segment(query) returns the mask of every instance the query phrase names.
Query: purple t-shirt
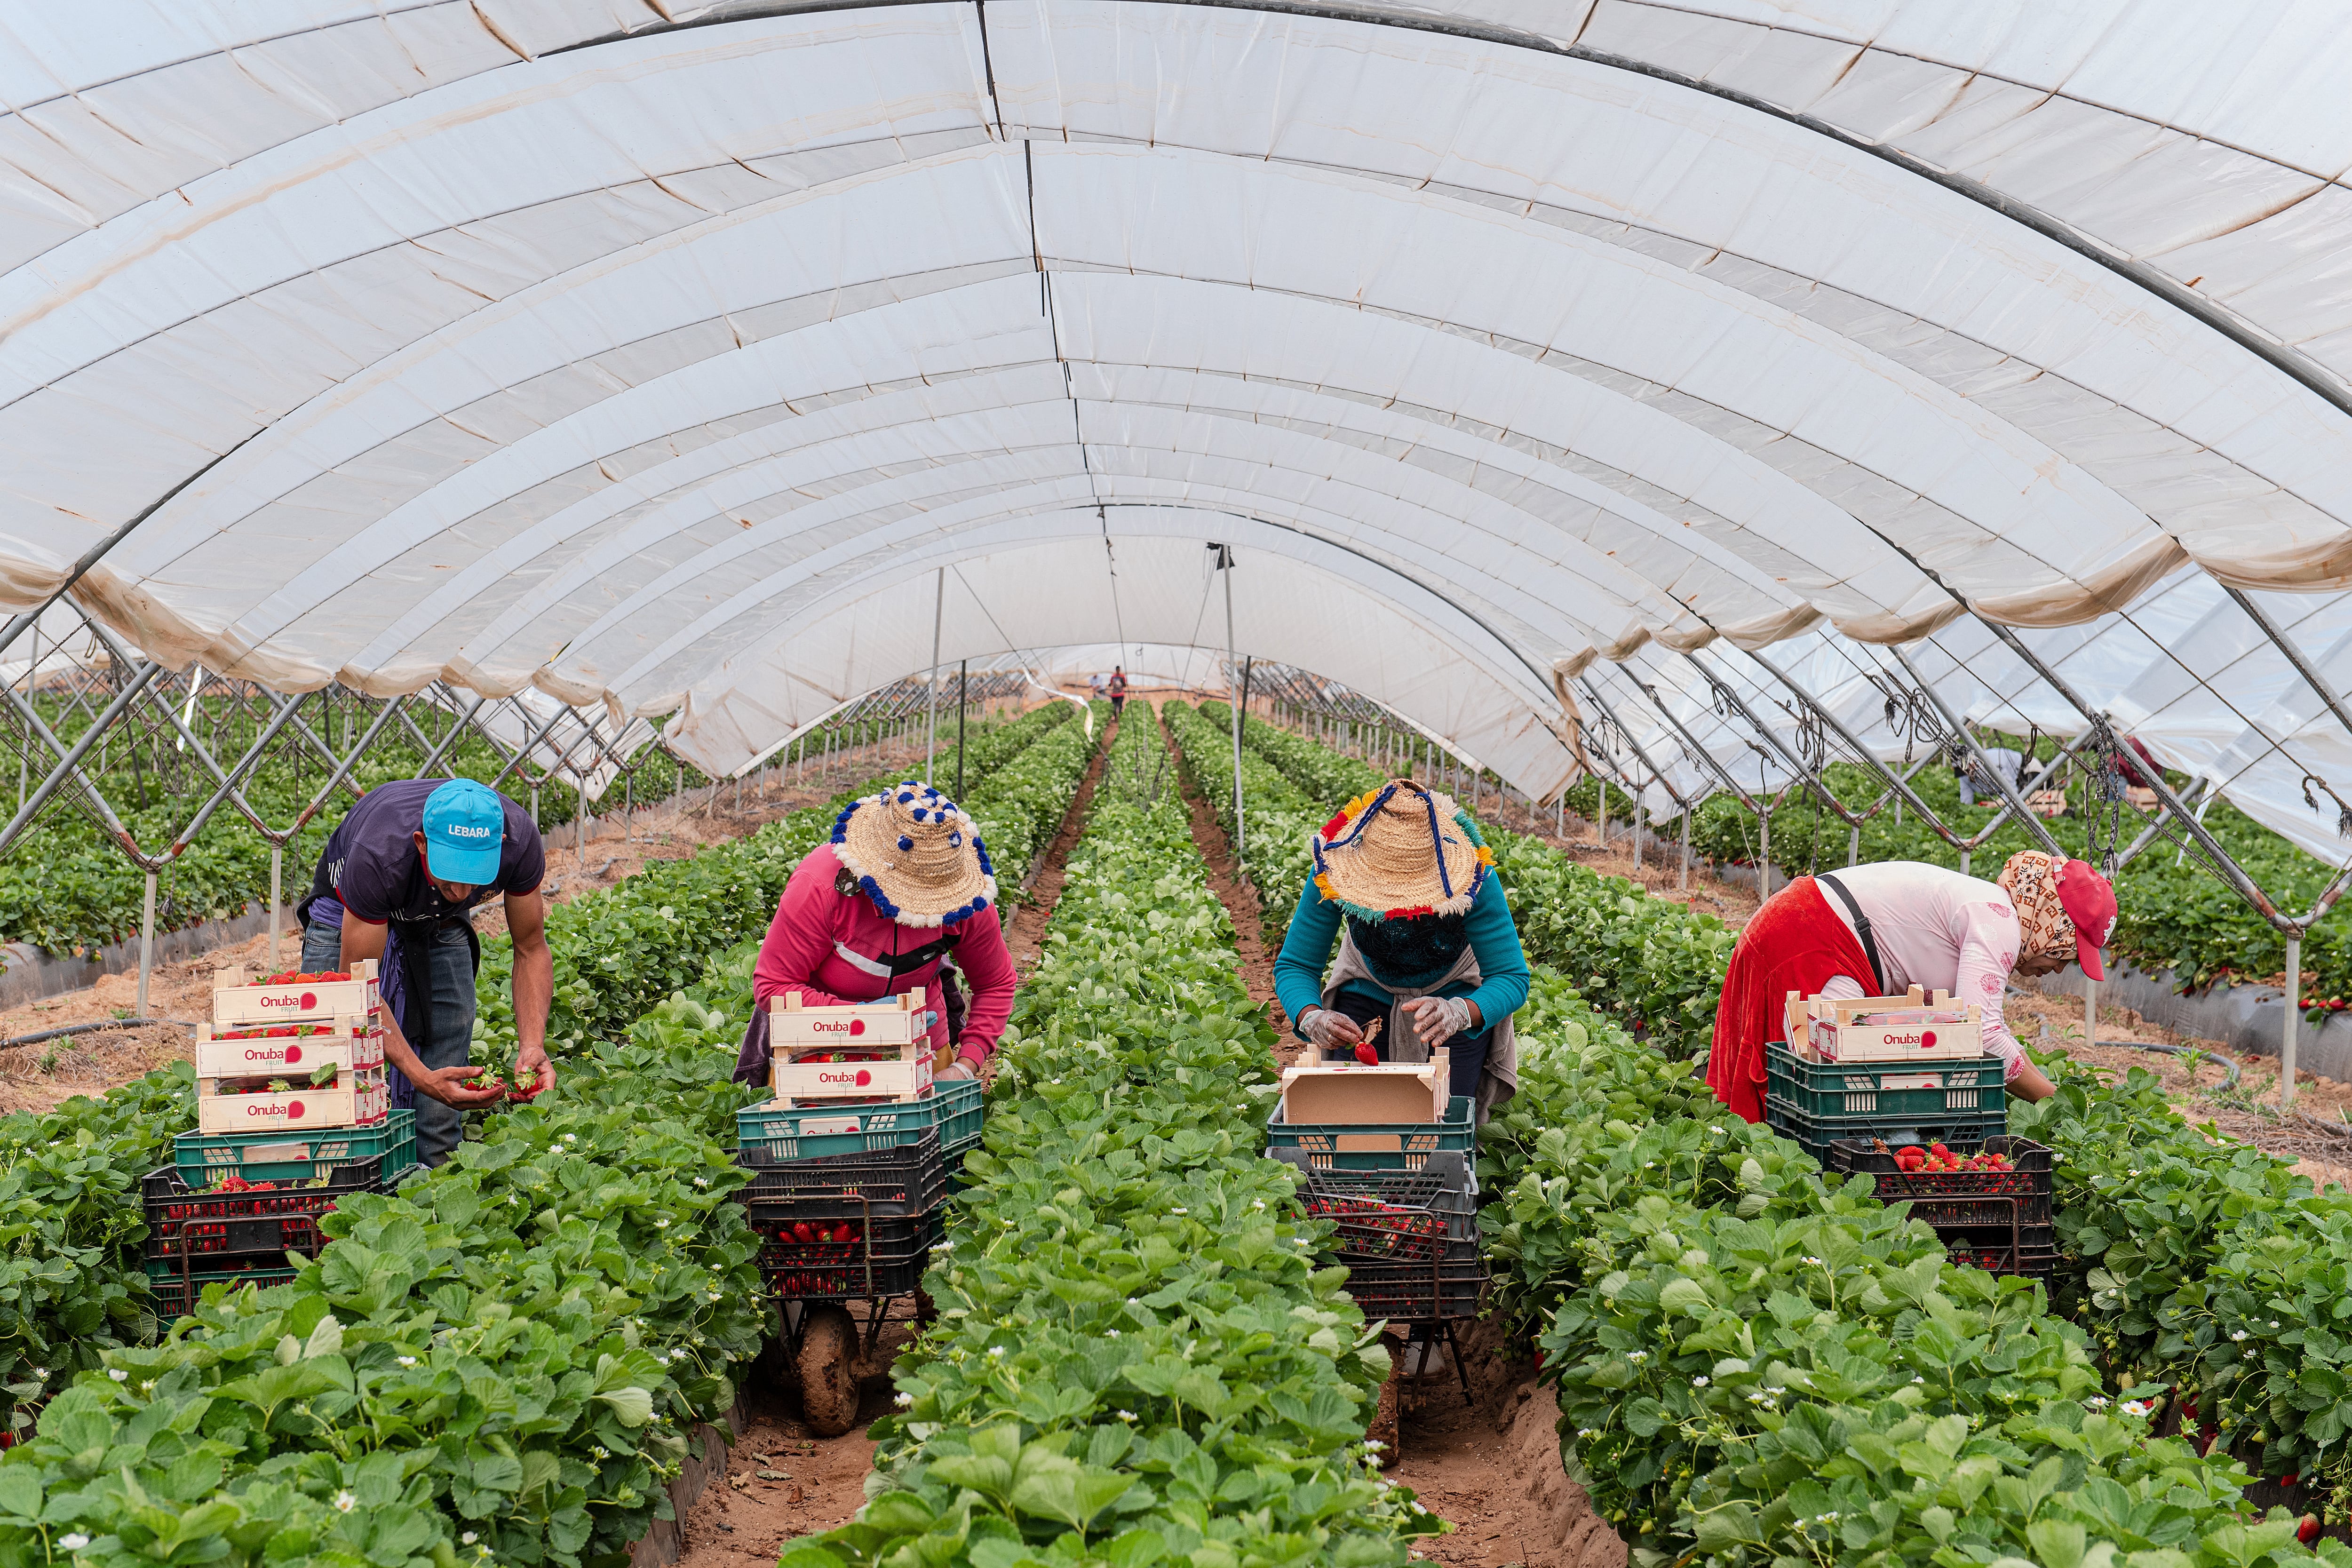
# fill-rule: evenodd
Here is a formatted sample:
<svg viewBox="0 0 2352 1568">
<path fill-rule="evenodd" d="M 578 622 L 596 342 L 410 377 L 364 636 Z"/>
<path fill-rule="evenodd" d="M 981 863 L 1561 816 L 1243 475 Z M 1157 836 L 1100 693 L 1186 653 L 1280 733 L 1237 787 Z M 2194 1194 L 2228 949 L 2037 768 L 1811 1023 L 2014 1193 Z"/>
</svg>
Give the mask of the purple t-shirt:
<svg viewBox="0 0 2352 1568">
<path fill-rule="evenodd" d="M 541 885 L 546 868 L 542 837 L 526 810 L 504 796 L 505 826 L 498 880 L 477 889 L 463 906 L 443 899 L 427 877 L 425 858 L 414 843 L 427 799 L 446 779 L 399 780 L 375 787 L 352 806 L 330 837 L 315 873 L 310 898 L 333 897 L 349 914 L 369 923 L 465 918 L 470 909 L 495 897 L 531 892 Z M 297 916 L 307 920 L 308 899 Z"/>
</svg>

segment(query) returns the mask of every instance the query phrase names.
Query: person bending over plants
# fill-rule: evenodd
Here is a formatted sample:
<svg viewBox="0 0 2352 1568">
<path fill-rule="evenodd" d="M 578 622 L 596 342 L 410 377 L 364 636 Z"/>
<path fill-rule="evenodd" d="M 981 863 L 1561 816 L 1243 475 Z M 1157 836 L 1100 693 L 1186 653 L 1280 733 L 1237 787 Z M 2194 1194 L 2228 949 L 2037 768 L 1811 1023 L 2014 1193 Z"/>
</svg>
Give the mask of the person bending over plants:
<svg viewBox="0 0 2352 1568">
<path fill-rule="evenodd" d="M 1981 1007 L 1984 1053 L 2004 1058 L 2009 1091 L 2033 1101 L 2053 1093 L 2050 1081 L 2028 1061 L 2002 1014 L 2009 975 L 2053 974 L 2076 961 L 2094 982 L 2105 979 L 2100 952 L 2112 938 L 2117 905 L 2112 886 L 2085 863 L 2030 850 L 2011 857 L 1995 884 L 1924 862 L 1889 861 L 1798 878 L 1767 901 L 1741 933 L 1729 961 L 1717 1013 L 1706 1080 L 1721 1100 L 1751 1123 L 1763 1120 L 1764 1044 L 1782 1036 L 1786 994 L 1841 999 L 1898 995 L 1915 984 Z"/>
<path fill-rule="evenodd" d="M 1303 889 L 1274 970 L 1277 994 L 1298 1035 L 1325 1054 L 1365 1061 L 1423 1062 L 1439 1047 L 1449 1050 L 1450 1094 L 1473 1100 L 1480 1123 L 1517 1091 L 1517 1052 L 1511 1020 L 1528 994 L 1529 971 L 1494 858 L 1471 816 L 1448 796 L 1404 780 L 1395 780 L 1349 803 L 1311 837 L 1314 872 Z"/>
</svg>

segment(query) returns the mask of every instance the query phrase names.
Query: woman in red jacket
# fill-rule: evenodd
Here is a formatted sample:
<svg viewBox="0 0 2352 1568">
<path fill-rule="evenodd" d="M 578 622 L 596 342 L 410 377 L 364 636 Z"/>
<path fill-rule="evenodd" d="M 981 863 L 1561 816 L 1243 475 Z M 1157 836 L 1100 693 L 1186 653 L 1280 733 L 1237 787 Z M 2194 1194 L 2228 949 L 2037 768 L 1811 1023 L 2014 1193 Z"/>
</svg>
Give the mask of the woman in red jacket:
<svg viewBox="0 0 2352 1568">
<path fill-rule="evenodd" d="M 1010 1016 L 1016 979 L 995 906 L 996 884 L 984 846 L 973 820 L 934 788 L 908 780 L 845 808 L 828 843 L 813 849 L 789 879 L 755 967 L 755 996 L 763 1013 L 772 995 L 797 990 L 810 1005 L 871 1001 L 923 987 L 931 1016 L 931 1040 L 941 1053 L 950 1045 L 946 1010 L 940 1003 L 941 965 L 950 956 L 971 992 L 953 1064 L 938 1074 L 942 1079 L 971 1077 L 992 1051 Z"/>
</svg>

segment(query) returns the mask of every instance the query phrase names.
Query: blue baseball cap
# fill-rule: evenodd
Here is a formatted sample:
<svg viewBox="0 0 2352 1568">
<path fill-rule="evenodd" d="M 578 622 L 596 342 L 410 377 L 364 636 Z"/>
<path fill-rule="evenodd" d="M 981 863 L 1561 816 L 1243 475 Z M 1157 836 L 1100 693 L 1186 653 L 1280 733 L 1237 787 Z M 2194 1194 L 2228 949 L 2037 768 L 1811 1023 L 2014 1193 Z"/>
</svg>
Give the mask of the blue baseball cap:
<svg viewBox="0 0 2352 1568">
<path fill-rule="evenodd" d="M 506 814 L 502 798 L 489 787 L 472 780 L 457 779 L 442 784 L 426 799 L 420 826 L 425 837 L 427 868 L 433 877 L 447 882 L 480 886 L 495 883 L 499 874 Z"/>
</svg>

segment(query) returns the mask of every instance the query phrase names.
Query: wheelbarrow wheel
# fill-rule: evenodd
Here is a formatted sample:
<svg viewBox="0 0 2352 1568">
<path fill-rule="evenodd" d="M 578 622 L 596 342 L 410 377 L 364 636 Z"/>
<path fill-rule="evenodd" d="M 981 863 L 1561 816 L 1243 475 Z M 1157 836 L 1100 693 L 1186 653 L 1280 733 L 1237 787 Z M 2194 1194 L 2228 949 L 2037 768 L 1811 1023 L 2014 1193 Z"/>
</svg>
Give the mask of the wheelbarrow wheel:
<svg viewBox="0 0 2352 1568">
<path fill-rule="evenodd" d="M 856 1423 L 859 1402 L 857 1367 L 860 1342 L 856 1321 L 846 1309 L 836 1303 L 809 1305 L 796 1358 L 804 1421 L 814 1433 L 827 1437 L 849 1431 Z"/>
</svg>

